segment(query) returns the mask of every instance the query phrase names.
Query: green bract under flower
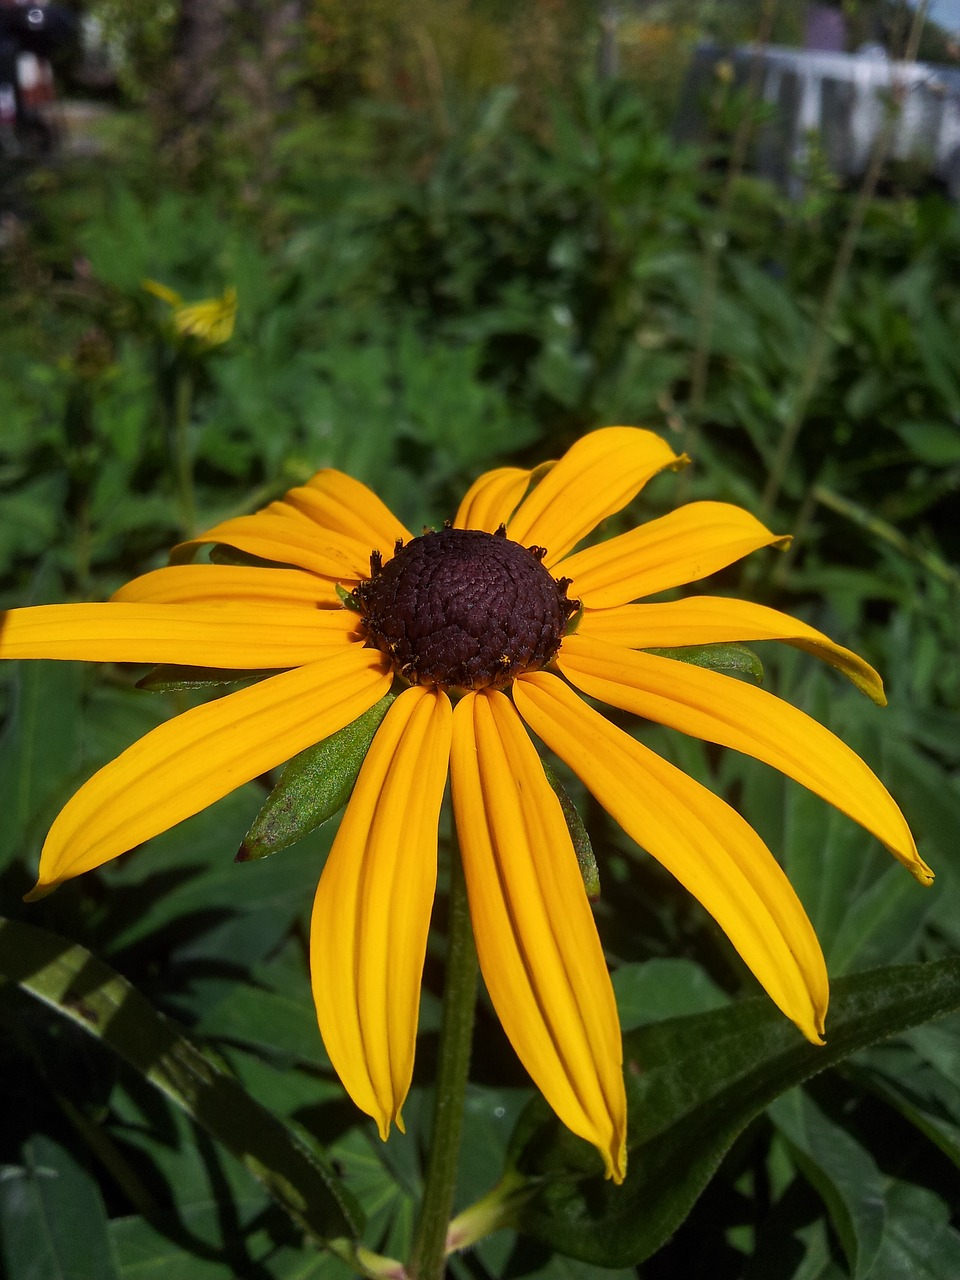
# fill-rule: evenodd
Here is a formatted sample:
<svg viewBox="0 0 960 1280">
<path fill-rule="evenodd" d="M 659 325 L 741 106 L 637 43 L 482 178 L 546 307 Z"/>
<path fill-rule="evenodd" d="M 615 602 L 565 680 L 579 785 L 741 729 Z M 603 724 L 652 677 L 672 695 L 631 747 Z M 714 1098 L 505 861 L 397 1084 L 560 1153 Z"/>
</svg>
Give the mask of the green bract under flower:
<svg viewBox="0 0 960 1280">
<path fill-rule="evenodd" d="M 619 824 L 699 899 L 780 1008 L 812 1042 L 821 1041 L 828 998 L 827 974 L 814 931 L 783 872 L 758 835 L 724 802 L 600 714 L 584 697 L 753 756 L 800 782 L 871 831 L 923 883 L 932 878 L 894 801 L 862 759 L 816 722 L 758 687 L 669 656 L 679 648 L 780 639 L 836 666 L 879 703 L 884 700 L 880 678 L 863 660 L 804 623 L 746 601 L 704 595 L 660 604 L 637 600 L 703 578 L 757 549 L 783 542 L 744 510 L 724 503 L 696 502 L 586 549 L 575 549 L 601 521 L 625 507 L 653 475 L 685 462 L 650 431 L 614 426 L 588 434 L 556 462 L 534 472 L 506 467 L 481 476 L 466 494 L 449 529 L 415 539 L 369 489 L 339 471 L 324 471 L 256 514 L 225 521 L 174 551 L 175 563 L 130 582 L 108 603 L 11 610 L 0 629 L 0 656 L 172 664 L 277 673 L 182 714 L 141 739 L 83 786 L 54 821 L 42 853 L 36 896 L 127 851 L 350 724 L 402 686 L 374 733 L 317 889 L 310 935 L 313 990 L 323 1042 L 347 1089 L 385 1135 L 400 1115 L 412 1075 L 422 970 L 436 880 L 438 815 L 448 776 L 481 968 L 493 1004 L 521 1060 L 563 1122 L 598 1148 L 608 1176 L 619 1182 L 625 1173 L 626 1110 L 616 1006 L 567 823 L 530 734 L 561 759 Z M 207 544 L 220 544 L 267 563 L 257 566 L 187 563 Z"/>
</svg>

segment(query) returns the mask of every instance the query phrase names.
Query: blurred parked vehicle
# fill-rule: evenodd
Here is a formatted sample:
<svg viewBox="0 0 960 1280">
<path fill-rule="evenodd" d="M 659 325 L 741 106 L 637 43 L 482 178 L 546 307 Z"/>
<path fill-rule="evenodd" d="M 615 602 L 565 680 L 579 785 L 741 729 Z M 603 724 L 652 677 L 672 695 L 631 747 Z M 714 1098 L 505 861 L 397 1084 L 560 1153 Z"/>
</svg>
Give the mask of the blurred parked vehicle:
<svg viewBox="0 0 960 1280">
<path fill-rule="evenodd" d="M 0 0 L 0 153 L 13 156 L 47 154 L 57 143 L 57 129 L 52 107 L 56 99 L 51 56 L 75 37 L 78 25 L 75 15 L 64 7 L 41 0 Z"/>
</svg>

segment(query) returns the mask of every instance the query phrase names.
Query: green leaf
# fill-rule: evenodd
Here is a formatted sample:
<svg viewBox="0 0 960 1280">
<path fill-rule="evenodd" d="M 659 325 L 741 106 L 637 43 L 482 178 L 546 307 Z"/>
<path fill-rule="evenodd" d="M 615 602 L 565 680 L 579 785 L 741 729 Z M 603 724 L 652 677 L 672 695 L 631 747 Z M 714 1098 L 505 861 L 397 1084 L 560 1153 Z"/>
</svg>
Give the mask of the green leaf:
<svg viewBox="0 0 960 1280">
<path fill-rule="evenodd" d="M 937 422 L 916 421 L 894 424 L 893 429 L 908 446 L 913 454 L 922 461 L 934 466 L 950 466 L 960 463 L 960 434 L 955 425 L 947 422 Z"/>
<path fill-rule="evenodd" d="M 394 697 L 391 692 L 348 726 L 297 755 L 286 765 L 276 785 L 242 841 L 236 860 L 242 862 L 263 858 L 296 842 L 334 815 L 348 800 L 370 745 Z"/>
<path fill-rule="evenodd" d="M 544 763 L 543 768 L 548 781 L 559 801 L 577 858 L 588 899 L 593 902 L 599 899 L 601 890 L 598 867 L 589 834 L 576 807 L 554 771 L 548 764 Z"/>
<path fill-rule="evenodd" d="M 95 1182 L 66 1149 L 42 1134 L 35 1134 L 22 1147 L 23 1166 L 5 1166 L 0 1177 L 0 1258 L 4 1265 L 4 1274 L 22 1280 L 117 1280 L 118 1273 L 107 1230 L 107 1214 Z"/>
<path fill-rule="evenodd" d="M 66 793 L 80 763 L 81 701 L 85 673 L 79 663 L 58 662 L 42 663 L 24 662 L 13 665 L 13 710 L 0 738 L 0 813 L 4 814 L 0 830 L 0 863 L 22 849 L 34 822 L 43 814 L 48 822 L 50 813 Z"/>
<path fill-rule="evenodd" d="M 832 1236 L 825 1218 L 817 1218 L 808 1225 L 799 1229 L 794 1232 L 794 1239 L 804 1247 L 804 1255 L 797 1269 L 791 1273 L 791 1280 L 849 1280 L 847 1271 L 840 1267 L 834 1259 L 834 1252 Z"/>
<path fill-rule="evenodd" d="M 136 682 L 136 688 L 151 692 L 178 692 L 195 689 L 247 683 L 276 674 L 273 669 L 250 669 L 234 670 L 172 665 L 158 665 Z"/>
<path fill-rule="evenodd" d="M 916 892 L 916 883 L 903 875 L 899 865 L 889 865 L 875 880 L 873 884 L 863 887 L 850 904 L 835 936 L 825 950 L 830 970 L 837 973 L 869 967 L 879 962 L 903 959 L 908 951 L 915 951 L 924 922 L 937 905 L 936 895 Z"/>
<path fill-rule="evenodd" d="M 708 645 L 650 649 L 646 652 L 727 674 L 744 676 L 759 684 L 763 684 L 764 670 L 759 657 L 747 646 L 737 643 L 725 643 Z"/>
<path fill-rule="evenodd" d="M 0 923 L 0 980 L 11 981 L 87 1031 L 124 1059 L 237 1158 L 305 1233 L 320 1244 L 336 1237 L 357 1237 L 360 1210 L 318 1153 L 259 1104 L 197 1048 L 170 1021 L 159 1014 L 127 981 L 84 949 L 38 928 L 4 919 Z"/>
<path fill-rule="evenodd" d="M 860 1049 L 960 1008 L 960 958 L 952 957 L 935 963 L 880 969 L 839 979 L 834 985 L 825 1047 L 810 1046 L 766 998 L 747 1000 L 714 1012 L 655 1024 L 626 1034 L 624 1046 L 630 1120 L 628 1175 L 620 1189 L 599 1179 L 599 1155 L 556 1123 L 538 1098 L 521 1118 L 511 1146 L 510 1163 L 525 1174 L 544 1181 L 520 1213 L 520 1229 L 561 1252 L 596 1264 L 614 1267 L 639 1262 L 656 1251 L 682 1222 L 737 1136 L 781 1093 Z"/>
<path fill-rule="evenodd" d="M 859 1070 L 850 1074 L 856 1079 L 882 1098 L 925 1136 L 955 1165 L 960 1169 L 960 1125 L 933 1112 L 924 1101 L 917 1102 L 912 1086 L 909 1093 L 898 1078 L 884 1074 L 879 1068 L 872 1071 Z M 908 1066 L 911 1087 L 918 1076 L 922 1077 L 930 1072 L 918 1071 L 911 1062 Z"/>
<path fill-rule="evenodd" d="M 112 1220 L 110 1230 L 119 1261 L 121 1280 L 155 1280 L 166 1267 L 177 1280 L 234 1280 L 239 1276 L 255 1276 L 263 1280 L 347 1280 L 357 1274 L 325 1251 L 311 1251 L 294 1242 L 277 1243 L 275 1226 L 265 1214 L 263 1197 L 189 1201 L 178 1195 L 176 1208 L 164 1213 L 151 1214 L 149 1218 L 129 1217 Z"/>
<path fill-rule="evenodd" d="M 775 1101 L 767 1110 L 774 1123 L 786 1139 L 801 1170 L 823 1199 L 840 1240 L 854 1280 L 861 1280 L 870 1273 L 880 1248 L 885 1226 L 884 1179 L 868 1152 L 843 1129 L 828 1119 L 801 1089 L 793 1089 Z"/>
<path fill-rule="evenodd" d="M 729 999 L 701 967 L 692 960 L 681 958 L 655 958 L 642 963 L 622 965 L 612 973 L 612 980 L 622 1028 L 626 1031 L 648 1023 L 717 1009 L 727 1004 Z"/>
<path fill-rule="evenodd" d="M 960 1234 L 949 1225 L 950 1209 L 940 1198 L 925 1188 L 908 1183 L 896 1182 L 887 1193 L 888 1226 L 871 1275 L 873 1280 L 954 1280 L 960 1272 Z"/>
</svg>

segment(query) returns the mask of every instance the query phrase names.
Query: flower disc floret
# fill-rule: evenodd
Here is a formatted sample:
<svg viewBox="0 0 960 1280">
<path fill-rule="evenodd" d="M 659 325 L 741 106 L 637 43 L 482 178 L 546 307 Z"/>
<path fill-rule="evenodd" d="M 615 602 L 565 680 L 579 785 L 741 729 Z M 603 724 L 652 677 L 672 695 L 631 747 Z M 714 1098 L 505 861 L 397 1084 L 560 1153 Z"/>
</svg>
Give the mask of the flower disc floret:
<svg viewBox="0 0 960 1280">
<path fill-rule="evenodd" d="M 566 596 L 566 579 L 555 580 L 542 565 L 543 548 L 521 546 L 501 533 L 445 528 L 410 540 L 384 565 L 376 553 L 371 560 L 371 577 L 353 592 L 368 642 L 389 656 L 397 673 L 411 684 L 470 690 L 504 686 L 524 672 L 542 669 L 557 653 L 568 619 L 578 606 Z"/>
</svg>

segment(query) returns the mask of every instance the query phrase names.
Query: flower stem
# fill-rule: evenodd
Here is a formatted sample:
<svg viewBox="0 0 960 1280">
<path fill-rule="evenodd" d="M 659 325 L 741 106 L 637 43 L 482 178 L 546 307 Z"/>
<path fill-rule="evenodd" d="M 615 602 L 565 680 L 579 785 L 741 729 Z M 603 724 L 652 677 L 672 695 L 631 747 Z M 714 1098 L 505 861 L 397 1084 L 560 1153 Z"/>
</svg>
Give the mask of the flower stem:
<svg viewBox="0 0 960 1280">
<path fill-rule="evenodd" d="M 186 536 L 191 536 L 197 531 L 196 524 L 192 462 L 189 429 L 193 398 L 193 376 L 189 368 L 179 368 L 175 374 L 173 423 L 174 433 L 174 455 L 181 524 Z"/>
<path fill-rule="evenodd" d="M 469 1068 L 478 972 L 465 883 L 459 852 L 455 849 L 450 868 L 449 911 L 450 920 L 433 1124 L 422 1204 L 408 1271 L 412 1280 L 442 1280 L 448 1227 L 456 1182 L 465 1092 Z"/>
</svg>

